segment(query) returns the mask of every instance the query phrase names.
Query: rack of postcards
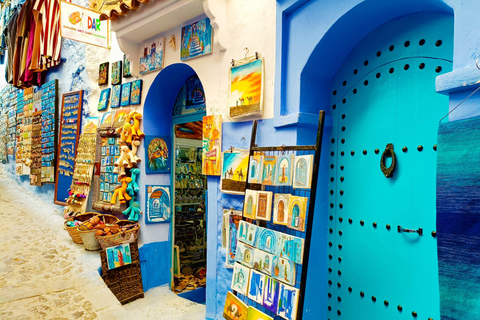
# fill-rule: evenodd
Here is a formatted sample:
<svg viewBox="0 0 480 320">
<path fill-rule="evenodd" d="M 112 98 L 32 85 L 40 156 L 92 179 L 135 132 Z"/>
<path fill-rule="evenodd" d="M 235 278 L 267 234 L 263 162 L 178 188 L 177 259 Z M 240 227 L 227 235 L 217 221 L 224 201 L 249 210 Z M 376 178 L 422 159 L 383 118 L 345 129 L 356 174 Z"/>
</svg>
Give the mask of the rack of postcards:
<svg viewBox="0 0 480 320">
<path fill-rule="evenodd" d="M 256 147 L 256 139 L 257 121 L 253 124 L 247 180 L 242 220 L 239 225 L 234 268 L 231 286 L 233 293 L 228 292 L 223 315 L 227 320 L 239 319 L 239 315 L 265 319 L 282 318 L 290 320 L 302 319 L 305 289 L 309 257 L 311 233 L 313 220 L 318 171 L 321 149 L 324 118 L 324 111 L 320 112 L 316 144 L 308 146 Z"/>
<path fill-rule="evenodd" d="M 7 140 L 7 151 L 9 155 L 13 155 L 15 147 L 16 139 L 16 111 L 17 100 L 16 98 L 18 90 L 14 87 L 10 87 L 7 91 L 6 95 L 8 98 L 7 106 L 8 114 Z"/>
<path fill-rule="evenodd" d="M 23 131 L 23 138 L 22 136 L 23 144 L 23 149 L 22 160 L 25 167 L 23 174 L 28 175 L 30 174 L 31 162 L 32 138 L 32 129 L 33 107 L 33 99 L 34 87 L 24 89 L 24 105 L 23 112 L 24 110 Z"/>
<path fill-rule="evenodd" d="M 33 95 L 33 106 L 32 127 L 31 140 L 32 138 L 31 154 L 30 177 L 30 184 L 38 186 L 42 185 L 41 181 L 42 157 L 42 115 L 41 105 L 42 91 L 38 89 Z"/>
<path fill-rule="evenodd" d="M 57 134 L 58 104 L 58 80 L 56 79 L 42 85 L 42 99 L 41 103 L 42 113 L 42 130 L 41 134 L 42 152 L 42 158 L 41 181 L 43 183 L 53 183 L 55 179 L 56 151 L 57 150 L 56 139 Z"/>
<path fill-rule="evenodd" d="M 24 119 L 24 95 L 23 90 L 20 90 L 17 95 L 16 114 L 17 112 L 16 125 L 16 148 L 15 152 L 16 168 L 16 175 L 23 175 L 24 170 L 23 157 L 23 141 Z"/>
</svg>

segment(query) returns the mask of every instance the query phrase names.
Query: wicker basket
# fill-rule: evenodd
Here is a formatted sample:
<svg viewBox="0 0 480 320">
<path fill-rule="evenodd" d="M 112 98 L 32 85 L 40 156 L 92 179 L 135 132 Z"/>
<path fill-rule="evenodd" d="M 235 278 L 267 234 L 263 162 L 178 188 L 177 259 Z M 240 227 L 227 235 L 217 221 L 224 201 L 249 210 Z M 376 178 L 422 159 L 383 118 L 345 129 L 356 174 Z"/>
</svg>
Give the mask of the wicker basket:
<svg viewBox="0 0 480 320">
<path fill-rule="evenodd" d="M 108 247 L 116 246 L 125 243 L 129 243 L 134 242 L 137 238 L 139 233 L 140 225 L 135 222 L 127 220 L 119 220 L 117 223 L 120 227 L 131 224 L 135 224 L 135 227 L 124 232 L 120 232 L 109 236 L 96 236 L 99 242 L 101 247 L 103 250 Z"/>
<path fill-rule="evenodd" d="M 117 223 L 119 220 L 118 218 L 112 215 L 106 214 L 99 214 L 98 216 L 101 222 L 102 222 L 108 225 L 112 225 L 117 224 Z"/>
<path fill-rule="evenodd" d="M 68 232 L 74 243 L 81 244 L 83 243 L 82 239 L 77 228 L 77 226 L 69 227 L 66 225 L 68 221 L 64 221 L 64 229 Z M 82 214 L 81 214 L 74 217 L 74 219 L 82 222 L 87 220 L 94 216 L 98 215 L 98 213 L 94 212 L 90 212 Z"/>
<path fill-rule="evenodd" d="M 82 231 L 77 229 L 79 233 L 84 245 L 86 250 L 93 251 L 102 249 L 98 241 L 95 236 L 96 229 L 94 229 L 86 231 Z"/>
</svg>

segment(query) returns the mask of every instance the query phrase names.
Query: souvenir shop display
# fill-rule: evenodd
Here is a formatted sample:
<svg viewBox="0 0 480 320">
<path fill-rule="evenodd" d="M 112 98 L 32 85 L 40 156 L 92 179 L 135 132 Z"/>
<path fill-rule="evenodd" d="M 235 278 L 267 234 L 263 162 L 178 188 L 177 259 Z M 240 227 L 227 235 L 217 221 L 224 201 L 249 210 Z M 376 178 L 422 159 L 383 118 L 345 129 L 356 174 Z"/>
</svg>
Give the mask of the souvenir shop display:
<svg viewBox="0 0 480 320">
<path fill-rule="evenodd" d="M 62 98 L 61 119 L 59 131 L 58 154 L 56 167 L 55 190 L 54 204 L 67 205 L 66 199 L 70 196 L 68 192 L 69 188 L 72 184 L 75 164 L 75 156 L 77 152 L 81 121 L 83 98 L 83 90 L 79 91 L 63 94 Z"/>
<path fill-rule="evenodd" d="M 146 188 L 146 215 L 145 223 L 149 223 L 166 222 L 170 221 L 171 215 L 171 205 L 170 186 L 153 186 L 147 185 Z"/>
<path fill-rule="evenodd" d="M 42 117 L 41 102 L 42 92 L 43 91 L 39 90 L 34 93 L 33 100 L 33 107 L 34 111 L 32 119 L 32 136 L 31 159 L 32 159 L 30 171 L 30 185 L 41 186 L 42 184 L 41 180 L 42 166 L 42 132 Z"/>
<path fill-rule="evenodd" d="M 122 85 L 115 85 L 111 87 L 110 104 L 110 108 L 115 109 L 113 108 L 118 108 L 120 107 L 121 93 Z"/>
<path fill-rule="evenodd" d="M 7 90 L 5 97 L 7 100 L 6 104 L 7 110 L 7 151 L 7 155 L 13 155 L 16 141 L 16 105 L 17 101 L 16 97 L 18 90 L 11 85 Z"/>
<path fill-rule="evenodd" d="M 237 236 L 240 222 L 242 218 L 242 212 L 238 210 L 228 209 L 224 209 L 223 218 L 225 236 L 226 260 L 226 267 L 233 268 L 235 261 L 236 250 L 237 242 Z"/>
<path fill-rule="evenodd" d="M 225 193 L 236 194 L 244 194 L 245 192 L 247 178 L 249 153 L 248 150 L 236 149 L 231 148 L 229 151 L 222 152 L 221 158 L 222 162 L 220 190 Z"/>
<path fill-rule="evenodd" d="M 99 65 L 99 76 L 98 85 L 107 85 L 108 83 L 109 66 L 109 62 L 105 62 Z"/>
<path fill-rule="evenodd" d="M 131 82 L 131 89 L 130 104 L 133 105 L 139 105 L 141 102 L 142 88 L 143 80 L 139 79 Z"/>
<path fill-rule="evenodd" d="M 203 135 L 202 158 L 202 174 L 207 175 L 221 175 L 221 163 L 222 127 L 222 119 L 221 115 L 212 115 L 203 117 Z"/>
<path fill-rule="evenodd" d="M 95 162 L 96 142 L 97 136 L 96 132 L 99 118 L 87 118 L 82 134 L 80 136 L 76 153 L 74 170 L 72 182 L 68 192 L 69 197 L 65 199 L 66 205 L 64 209 L 64 218 L 70 217 L 85 213 L 87 205 Z"/>
<path fill-rule="evenodd" d="M 170 143 L 171 138 L 164 136 L 151 136 L 147 135 L 145 138 L 145 156 L 146 160 L 145 169 L 145 173 L 148 174 L 168 172 L 172 171 L 170 167 L 172 162 L 171 160 L 172 154 Z"/>
<path fill-rule="evenodd" d="M 127 58 L 126 54 L 124 54 L 123 59 L 123 77 L 126 78 L 132 77 L 131 72 L 130 66 L 130 62 Z"/>
<path fill-rule="evenodd" d="M 112 85 L 122 84 L 122 61 L 118 61 L 113 63 L 112 63 L 111 82 Z"/>
<path fill-rule="evenodd" d="M 182 27 L 181 40 L 181 59 L 182 61 L 205 55 L 212 53 L 212 29 L 209 18 L 205 18 L 195 22 Z"/>
<path fill-rule="evenodd" d="M 99 111 L 103 111 L 107 109 L 109 105 L 110 98 L 110 94 L 111 88 L 107 88 L 107 89 L 102 90 L 100 94 L 99 101 L 97 109 Z"/>
<path fill-rule="evenodd" d="M 120 105 L 123 107 L 128 106 L 130 105 L 131 91 L 131 82 L 127 83 L 122 84 L 121 96 Z"/>
<path fill-rule="evenodd" d="M 24 112 L 23 127 L 22 131 L 23 139 L 22 138 L 23 146 L 22 163 L 24 164 L 23 175 L 29 175 L 32 161 L 31 157 L 32 143 L 32 132 L 33 106 L 33 97 L 34 89 L 35 88 L 32 87 L 24 89 L 24 106 L 23 108 Z"/>
<path fill-rule="evenodd" d="M 232 119 L 240 119 L 253 116 L 262 116 L 263 112 L 264 86 L 264 62 L 259 53 L 254 54 L 256 55 L 240 60 L 232 60 L 232 65 L 230 69 L 230 92 L 228 101 L 229 113 L 229 117 Z"/>
<path fill-rule="evenodd" d="M 25 170 L 25 174 L 28 174 L 26 169 L 28 169 L 24 163 L 23 158 L 23 141 L 24 133 L 23 135 L 24 127 L 24 93 L 21 89 L 17 95 L 16 112 L 17 116 L 16 121 L 16 146 L 15 151 L 16 171 L 15 169 L 16 175 L 23 175 Z"/>
<path fill-rule="evenodd" d="M 150 41 L 145 42 L 141 47 L 141 50 L 139 55 L 140 59 L 139 73 L 143 74 L 154 71 L 163 69 L 164 62 L 165 42 L 165 37 L 161 37 Z"/>
<path fill-rule="evenodd" d="M 8 161 L 7 148 L 7 139 L 8 113 L 6 109 L 7 108 L 4 108 L 0 109 L 0 163 L 5 163 Z M 3 93 L 2 91 L 2 105 L 3 103 Z"/>
<path fill-rule="evenodd" d="M 250 308 L 247 313 L 247 318 L 255 318 L 262 314 L 269 318 L 279 317 L 289 320 L 302 320 L 305 288 L 308 268 L 316 190 L 318 165 L 320 160 L 323 128 L 325 112 L 321 110 L 319 120 L 316 144 L 307 146 L 256 147 L 256 138 L 257 120 L 253 124 L 247 176 L 252 177 L 246 184 L 243 217 L 238 226 L 238 230 L 234 269 L 231 286 L 234 296 Z M 301 162 L 300 169 L 313 175 L 310 183 L 304 183 L 302 188 L 294 187 L 294 170 L 292 164 Z M 225 309 L 231 304 L 232 298 L 230 293 L 226 300 Z M 258 169 L 263 160 L 261 180 Z M 273 208 L 273 218 L 271 213 Z"/>
<path fill-rule="evenodd" d="M 41 183 L 51 183 L 55 182 L 55 168 L 57 161 L 57 130 L 58 108 L 58 101 L 57 97 L 58 93 L 58 80 L 56 79 L 44 84 L 41 88 L 42 94 L 41 108 L 42 110 L 42 130 L 41 135 L 42 153 Z M 71 126 L 73 124 L 67 124 Z"/>
</svg>

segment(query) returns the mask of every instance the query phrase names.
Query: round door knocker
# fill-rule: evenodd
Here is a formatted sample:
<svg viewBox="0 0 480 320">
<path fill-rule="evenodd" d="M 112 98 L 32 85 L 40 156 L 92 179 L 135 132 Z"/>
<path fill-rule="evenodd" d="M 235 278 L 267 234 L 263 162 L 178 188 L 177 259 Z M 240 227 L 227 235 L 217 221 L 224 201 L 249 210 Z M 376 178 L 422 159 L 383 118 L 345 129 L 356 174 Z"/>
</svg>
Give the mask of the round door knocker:
<svg viewBox="0 0 480 320">
<path fill-rule="evenodd" d="M 396 165 L 396 156 L 394 150 L 394 145 L 390 143 L 389 143 L 382 154 L 380 163 L 381 169 L 386 178 L 393 177 L 393 173 L 395 169 Z M 386 167 L 385 161 L 387 156 L 392 158 L 392 162 L 390 166 Z"/>
</svg>

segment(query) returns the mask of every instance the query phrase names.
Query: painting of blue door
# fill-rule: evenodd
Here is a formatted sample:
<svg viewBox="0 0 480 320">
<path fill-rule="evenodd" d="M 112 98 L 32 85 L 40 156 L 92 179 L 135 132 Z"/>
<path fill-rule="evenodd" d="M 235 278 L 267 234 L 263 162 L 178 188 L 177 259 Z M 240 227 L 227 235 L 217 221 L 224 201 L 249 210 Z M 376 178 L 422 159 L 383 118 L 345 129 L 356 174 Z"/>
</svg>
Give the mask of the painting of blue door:
<svg viewBox="0 0 480 320">
<path fill-rule="evenodd" d="M 329 192 L 328 253 L 328 304 L 327 318 L 355 320 L 440 319 L 437 248 L 436 237 L 436 143 L 439 120 L 448 112 L 448 97 L 435 92 L 435 79 L 439 75 L 452 70 L 453 46 L 453 16 L 431 12 L 420 12 L 387 22 L 363 38 L 344 61 L 331 81 L 330 106 L 333 122 L 328 151 Z M 390 178 L 383 172 L 390 168 L 395 159 L 395 167 Z M 390 143 L 394 152 L 385 149 Z"/>
</svg>

